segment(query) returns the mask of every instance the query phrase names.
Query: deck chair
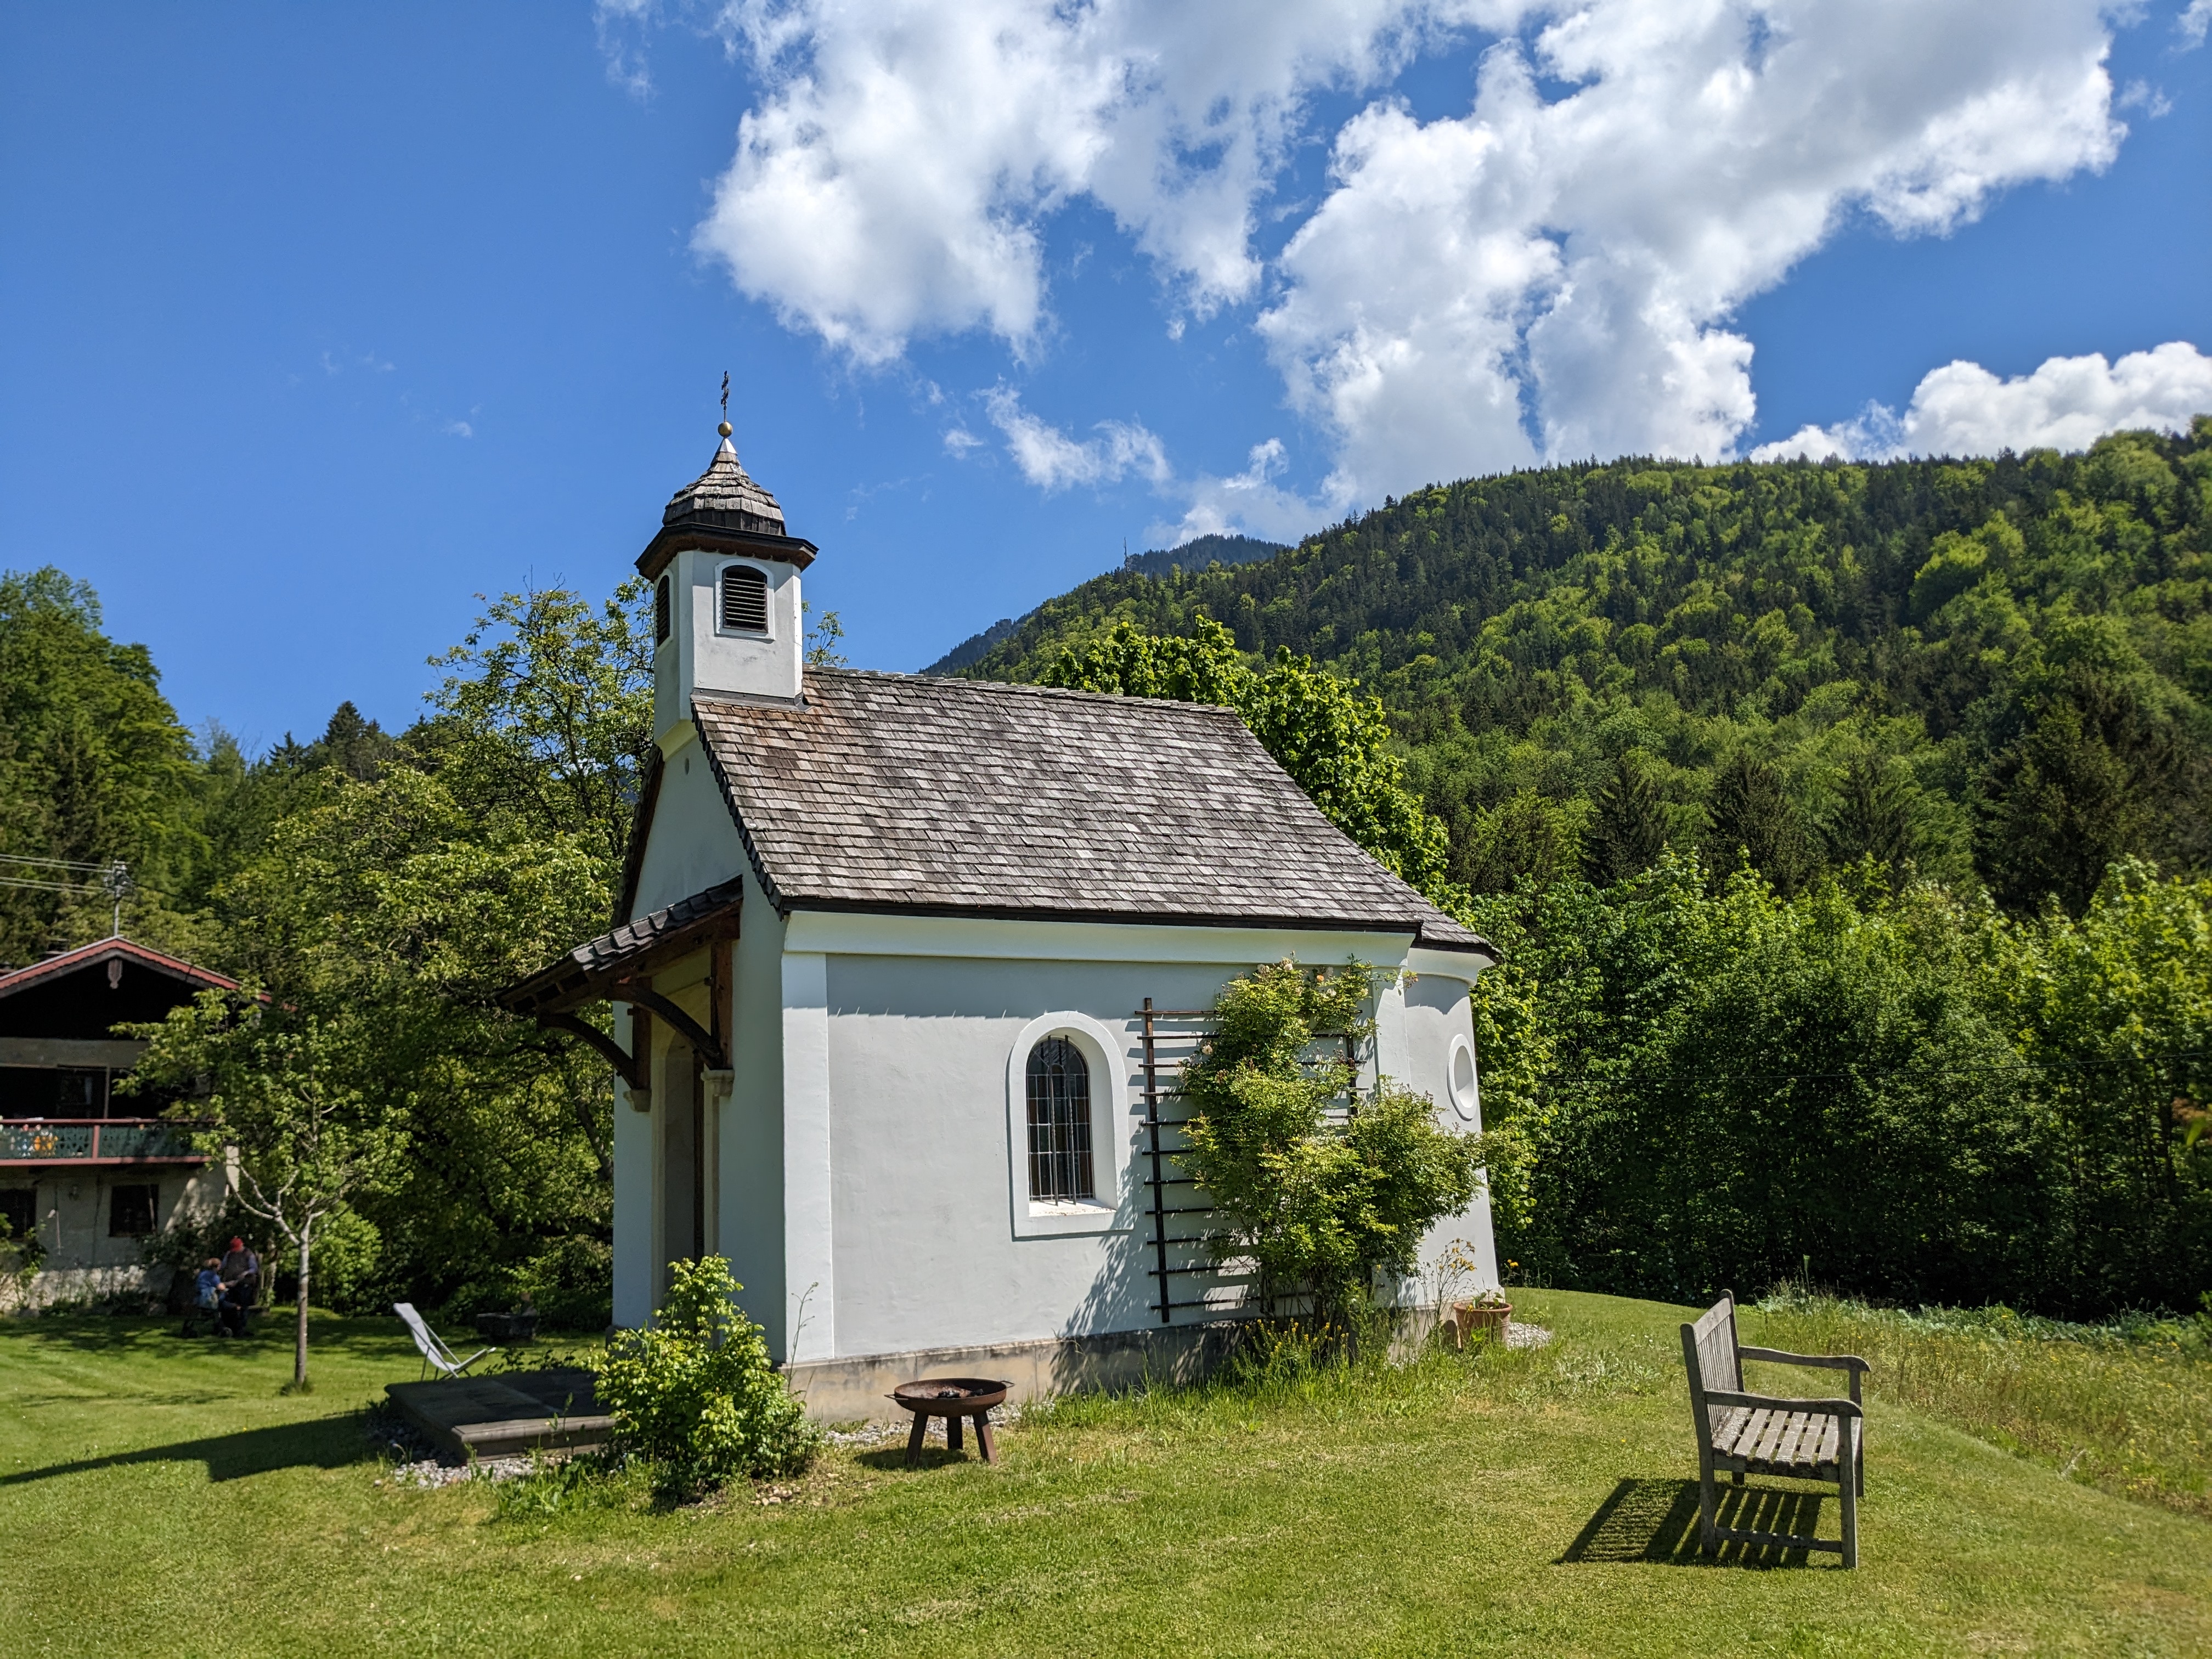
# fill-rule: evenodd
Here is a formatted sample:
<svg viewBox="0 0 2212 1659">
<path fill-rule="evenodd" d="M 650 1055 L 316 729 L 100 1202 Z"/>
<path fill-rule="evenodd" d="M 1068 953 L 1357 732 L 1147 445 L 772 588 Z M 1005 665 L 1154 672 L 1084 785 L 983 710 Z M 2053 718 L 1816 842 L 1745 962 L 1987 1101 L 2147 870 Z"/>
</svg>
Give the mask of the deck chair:
<svg viewBox="0 0 2212 1659">
<path fill-rule="evenodd" d="M 423 1376 L 434 1368 L 442 1377 L 458 1377 L 479 1359 L 495 1350 L 488 1346 L 462 1360 L 427 1324 L 418 1312 L 410 1304 L 393 1304 L 393 1310 L 404 1322 L 423 1358 Z"/>
<path fill-rule="evenodd" d="M 1701 1548 L 1711 1553 L 1723 1540 L 1840 1553 L 1844 1568 L 1857 1566 L 1856 1499 L 1863 1494 L 1863 1419 L 1860 1377 L 1871 1368 L 1856 1356 L 1808 1356 L 1739 1345 L 1733 1293 L 1724 1291 L 1720 1301 L 1680 1331 L 1698 1449 Z M 1841 1540 L 1724 1528 L 1717 1523 L 1717 1474 L 1724 1467 L 1740 1487 L 1747 1472 L 1837 1483 L 1840 1497 Z M 1849 1371 L 1849 1400 L 1777 1398 L 1745 1393 L 1741 1364 L 1744 1358 Z"/>
</svg>

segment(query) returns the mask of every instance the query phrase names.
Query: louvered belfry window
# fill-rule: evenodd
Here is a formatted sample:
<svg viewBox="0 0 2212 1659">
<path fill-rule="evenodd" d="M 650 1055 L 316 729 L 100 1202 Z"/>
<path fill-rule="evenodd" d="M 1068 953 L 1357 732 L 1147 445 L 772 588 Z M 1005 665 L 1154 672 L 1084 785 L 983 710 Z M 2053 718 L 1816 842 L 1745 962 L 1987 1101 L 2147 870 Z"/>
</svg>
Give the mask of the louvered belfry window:
<svg viewBox="0 0 2212 1659">
<path fill-rule="evenodd" d="M 732 566 L 723 569 L 720 586 L 720 625 L 726 630 L 765 633 L 769 627 L 767 579 L 763 572 L 754 567 Z"/>
<path fill-rule="evenodd" d="M 1031 1196 L 1036 1202 L 1086 1201 L 1095 1199 L 1088 1066 L 1079 1048 L 1066 1037 L 1054 1036 L 1039 1042 L 1032 1051 L 1027 1065 L 1028 1129 Z"/>
<path fill-rule="evenodd" d="M 671 599 L 669 578 L 663 576 L 658 582 L 655 588 L 653 616 L 654 637 L 656 645 L 667 640 L 671 631 Z"/>
</svg>

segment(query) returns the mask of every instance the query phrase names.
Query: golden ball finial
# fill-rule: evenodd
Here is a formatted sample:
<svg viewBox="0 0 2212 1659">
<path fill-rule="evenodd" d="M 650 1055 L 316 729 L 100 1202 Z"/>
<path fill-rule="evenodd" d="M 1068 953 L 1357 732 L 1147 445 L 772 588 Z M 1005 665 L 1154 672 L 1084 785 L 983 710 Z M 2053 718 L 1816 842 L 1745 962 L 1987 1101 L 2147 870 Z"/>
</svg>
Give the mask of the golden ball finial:
<svg viewBox="0 0 2212 1659">
<path fill-rule="evenodd" d="M 730 422 L 724 421 L 718 425 L 718 431 L 720 435 L 724 438 L 727 438 L 732 435 L 733 429 Z"/>
</svg>

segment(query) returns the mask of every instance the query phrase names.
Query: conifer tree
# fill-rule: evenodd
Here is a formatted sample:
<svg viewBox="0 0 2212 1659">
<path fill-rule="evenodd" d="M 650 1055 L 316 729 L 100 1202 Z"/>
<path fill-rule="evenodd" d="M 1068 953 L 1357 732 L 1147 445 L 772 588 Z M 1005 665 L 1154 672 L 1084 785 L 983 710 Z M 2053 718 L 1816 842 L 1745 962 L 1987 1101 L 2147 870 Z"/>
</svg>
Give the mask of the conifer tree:
<svg viewBox="0 0 2212 1659">
<path fill-rule="evenodd" d="M 1598 793 L 1594 820 L 1584 842 L 1584 868 L 1589 879 L 1597 885 L 1610 885 L 1649 869 L 1666 850 L 1668 826 L 1664 800 L 1645 767 L 1626 750 L 1616 757 L 1610 775 Z"/>
<path fill-rule="evenodd" d="M 1813 856 L 1800 815 L 1775 769 L 1740 750 L 1719 769 L 1708 805 L 1711 825 L 1707 838 L 1708 864 L 1714 870 L 1725 874 L 1748 864 L 1785 895 L 1794 892 L 1813 872 Z"/>
</svg>

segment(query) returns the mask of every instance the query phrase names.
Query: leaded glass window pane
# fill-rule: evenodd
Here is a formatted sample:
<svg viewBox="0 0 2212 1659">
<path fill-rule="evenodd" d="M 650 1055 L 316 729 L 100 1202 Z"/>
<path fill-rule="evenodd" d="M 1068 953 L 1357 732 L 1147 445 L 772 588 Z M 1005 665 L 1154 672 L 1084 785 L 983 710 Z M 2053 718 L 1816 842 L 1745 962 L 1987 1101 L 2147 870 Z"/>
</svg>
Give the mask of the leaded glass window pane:
<svg viewBox="0 0 2212 1659">
<path fill-rule="evenodd" d="M 1047 1037 L 1032 1050 L 1026 1070 L 1030 1193 L 1036 1201 L 1092 1200 L 1095 1197 L 1088 1066 L 1080 1049 L 1066 1037 Z"/>
</svg>

